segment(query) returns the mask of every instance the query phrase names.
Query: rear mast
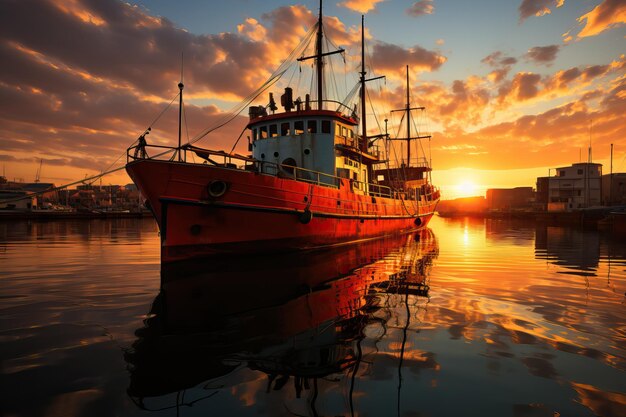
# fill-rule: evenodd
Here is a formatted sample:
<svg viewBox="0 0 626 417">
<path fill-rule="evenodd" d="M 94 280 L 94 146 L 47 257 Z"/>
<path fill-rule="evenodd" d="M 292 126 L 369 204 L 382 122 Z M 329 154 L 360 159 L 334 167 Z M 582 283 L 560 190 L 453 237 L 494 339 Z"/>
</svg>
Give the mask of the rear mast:
<svg viewBox="0 0 626 417">
<path fill-rule="evenodd" d="M 411 110 L 423 110 L 426 108 L 422 106 L 418 107 L 410 107 L 410 94 L 409 71 L 409 67 L 407 64 L 406 69 L 406 103 L 405 108 L 402 109 L 392 110 L 392 112 L 401 111 L 406 113 L 407 126 L 407 134 L 406 138 L 402 138 L 390 139 L 388 140 L 405 140 L 407 143 L 407 156 L 406 167 L 410 167 L 410 146 L 411 140 L 420 139 L 427 139 L 432 137 L 430 135 L 420 136 L 411 137 L 410 118 L 411 114 Z"/>
</svg>

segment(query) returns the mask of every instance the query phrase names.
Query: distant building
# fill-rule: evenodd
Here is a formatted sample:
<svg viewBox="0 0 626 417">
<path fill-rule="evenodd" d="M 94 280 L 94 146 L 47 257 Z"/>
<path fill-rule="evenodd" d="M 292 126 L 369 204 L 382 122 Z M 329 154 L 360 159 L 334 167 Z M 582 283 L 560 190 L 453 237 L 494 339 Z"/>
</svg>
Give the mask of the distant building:
<svg viewBox="0 0 626 417">
<path fill-rule="evenodd" d="M 598 206 L 602 204 L 602 165 L 595 163 L 576 163 L 569 167 L 564 167 L 556 168 L 556 176 L 549 177 L 548 192 L 548 211 L 569 211 L 594 206 Z"/>
<path fill-rule="evenodd" d="M 0 210 L 30 210 L 37 206 L 37 196 L 26 191 L 14 189 L 15 190 L 2 189 L 4 190 L 0 190 Z"/>
<path fill-rule="evenodd" d="M 452 200 L 441 200 L 437 207 L 437 211 L 441 216 L 447 216 L 481 214 L 485 212 L 486 205 L 485 198 L 481 196 L 469 197 L 459 198 Z"/>
<path fill-rule="evenodd" d="M 613 205 L 626 205 L 626 173 L 614 173 L 612 174 L 607 174 L 602 176 L 602 200 L 604 204 L 608 206 Z"/>
<path fill-rule="evenodd" d="M 505 189 L 488 189 L 486 192 L 486 202 L 488 210 L 508 210 L 530 208 L 533 206 L 535 199 L 535 194 L 532 187 L 515 187 L 517 188 Z"/>
<path fill-rule="evenodd" d="M 549 200 L 549 177 L 538 177 L 536 182 L 535 203 L 537 207 L 542 210 L 546 210 Z"/>
<path fill-rule="evenodd" d="M 57 194 L 55 190 L 55 185 L 51 183 L 45 183 L 39 182 L 29 183 L 14 181 L 7 181 L 5 177 L 0 177 L 0 190 L 15 192 L 21 192 L 22 197 L 24 195 L 26 203 L 18 205 L 22 208 L 23 204 L 30 205 L 29 209 L 44 205 L 45 203 L 49 203 L 57 200 L 58 198 Z M 26 196 L 30 196 L 31 194 L 35 197 L 33 199 L 25 197 Z"/>
</svg>

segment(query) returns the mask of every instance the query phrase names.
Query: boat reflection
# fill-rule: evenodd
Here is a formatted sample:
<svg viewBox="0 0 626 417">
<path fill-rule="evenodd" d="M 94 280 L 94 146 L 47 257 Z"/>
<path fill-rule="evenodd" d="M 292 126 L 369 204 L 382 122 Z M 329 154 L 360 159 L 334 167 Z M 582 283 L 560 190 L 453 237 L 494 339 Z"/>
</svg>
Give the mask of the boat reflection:
<svg viewBox="0 0 626 417">
<path fill-rule="evenodd" d="M 352 375 L 352 385 L 361 360 L 360 342 L 364 337 L 364 328 L 373 321 L 384 321 L 389 315 L 376 314 L 390 301 L 384 297 L 396 297 L 404 303 L 415 303 L 416 299 L 428 300 L 428 276 L 433 260 L 438 254 L 438 241 L 430 229 L 418 233 L 366 242 L 361 244 L 287 256 L 214 261 L 208 264 L 199 262 L 170 265 L 162 271 L 162 287 L 144 327 L 135 331 L 138 338 L 125 356 L 130 370 L 129 394 L 140 407 L 151 410 L 163 408 L 163 396 L 176 392 L 176 404 L 165 407 L 181 407 L 214 395 L 219 389 L 209 389 L 219 377 L 221 386 L 229 386 L 232 394 L 246 379 L 241 372 L 262 372 L 264 382 L 255 384 L 253 399 L 263 392 L 279 391 L 290 385 L 288 401 L 304 397 L 303 413 L 317 415 L 316 400 L 330 390 L 318 388 L 318 382 L 323 378 L 323 384 Z M 183 392 L 206 381 L 201 395 L 196 391 L 193 400 L 183 401 Z"/>
<path fill-rule="evenodd" d="M 536 228 L 535 249 L 536 257 L 565 268 L 564 273 L 583 276 L 594 276 L 599 264 L 600 256 L 600 238 L 599 233 L 572 228 L 543 226 Z"/>
</svg>

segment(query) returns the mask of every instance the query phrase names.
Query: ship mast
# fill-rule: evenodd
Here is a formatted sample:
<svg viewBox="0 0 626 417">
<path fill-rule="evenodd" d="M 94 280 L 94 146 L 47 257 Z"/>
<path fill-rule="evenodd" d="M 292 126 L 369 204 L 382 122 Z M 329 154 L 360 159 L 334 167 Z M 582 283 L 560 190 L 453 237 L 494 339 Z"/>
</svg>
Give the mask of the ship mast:
<svg viewBox="0 0 626 417">
<path fill-rule="evenodd" d="M 367 134 L 366 111 L 366 84 L 367 82 L 385 78 L 385 76 L 380 76 L 368 79 L 365 78 L 366 73 L 365 66 L 365 42 L 364 15 L 362 15 L 361 40 L 361 59 L 360 84 L 361 117 L 362 121 L 361 144 L 360 150 L 367 153 L 369 146 Z M 380 138 L 379 134 L 376 138 Z"/>
<path fill-rule="evenodd" d="M 319 16 L 317 26 L 317 32 L 315 50 L 315 55 L 297 58 L 297 61 L 301 62 L 310 59 L 315 59 L 315 63 L 317 83 L 317 94 L 318 110 L 322 110 L 323 96 L 323 75 L 324 61 L 322 57 L 338 53 L 343 53 L 345 50 L 341 48 L 335 51 L 323 53 L 323 25 L 322 0 L 320 0 Z"/>
<path fill-rule="evenodd" d="M 405 105 L 406 110 L 407 132 L 407 166 L 410 166 L 410 142 L 411 138 L 410 127 L 410 94 L 409 71 L 409 67 L 407 64 L 406 69 L 406 107 Z"/>
<path fill-rule="evenodd" d="M 361 149 L 363 152 L 367 152 L 368 146 L 367 139 L 366 108 L 366 95 L 365 84 L 366 82 L 365 77 L 366 73 L 365 68 L 365 55 L 364 32 L 364 15 L 362 15 L 361 42 L 362 42 L 361 49 L 361 58 L 362 62 L 360 75 L 361 91 L 361 107 L 362 129 L 361 135 L 362 139 Z"/>
<path fill-rule="evenodd" d="M 406 112 L 407 132 L 406 138 L 402 138 L 390 139 L 391 140 L 406 140 L 407 144 L 407 156 L 406 167 L 410 167 L 410 146 L 411 140 L 420 139 L 426 139 L 431 137 L 430 135 L 411 137 L 411 130 L 410 126 L 411 120 L 410 116 L 411 114 L 411 110 L 424 110 L 426 107 L 410 107 L 410 95 L 409 72 L 409 67 L 407 64 L 406 69 L 406 103 L 405 108 L 396 110 L 392 110 L 392 112 L 401 111 Z"/>
<path fill-rule="evenodd" d="M 182 126 L 183 99 L 183 90 L 184 86 L 183 81 L 183 57 L 181 53 L 181 79 L 178 84 L 179 92 L 179 100 L 178 135 L 178 151 L 177 149 L 178 157 L 178 162 L 182 161 L 181 148 Z"/>
<path fill-rule="evenodd" d="M 316 42 L 316 64 L 317 86 L 317 90 L 318 110 L 322 110 L 323 92 L 323 68 L 324 64 L 322 56 L 323 30 L 322 15 L 322 0 L 320 0 L 318 23 Z"/>
</svg>

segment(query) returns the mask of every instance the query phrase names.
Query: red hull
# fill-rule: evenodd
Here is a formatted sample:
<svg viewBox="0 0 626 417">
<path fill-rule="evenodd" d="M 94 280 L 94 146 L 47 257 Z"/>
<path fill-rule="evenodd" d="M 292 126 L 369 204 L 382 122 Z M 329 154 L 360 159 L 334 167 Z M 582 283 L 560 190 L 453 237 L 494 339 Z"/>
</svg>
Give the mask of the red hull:
<svg viewBox="0 0 626 417">
<path fill-rule="evenodd" d="M 436 207 L 437 200 L 421 203 L 390 198 L 367 196 L 353 192 L 348 181 L 343 180 L 338 188 L 231 168 L 166 161 L 145 159 L 132 162 L 127 165 L 128 173 L 148 201 L 160 228 L 162 241 L 162 263 L 202 256 L 229 253 L 258 253 L 310 249 L 421 229 L 427 225 Z M 208 186 L 219 181 L 214 190 Z M 222 190 L 219 185 L 227 185 Z"/>
</svg>

